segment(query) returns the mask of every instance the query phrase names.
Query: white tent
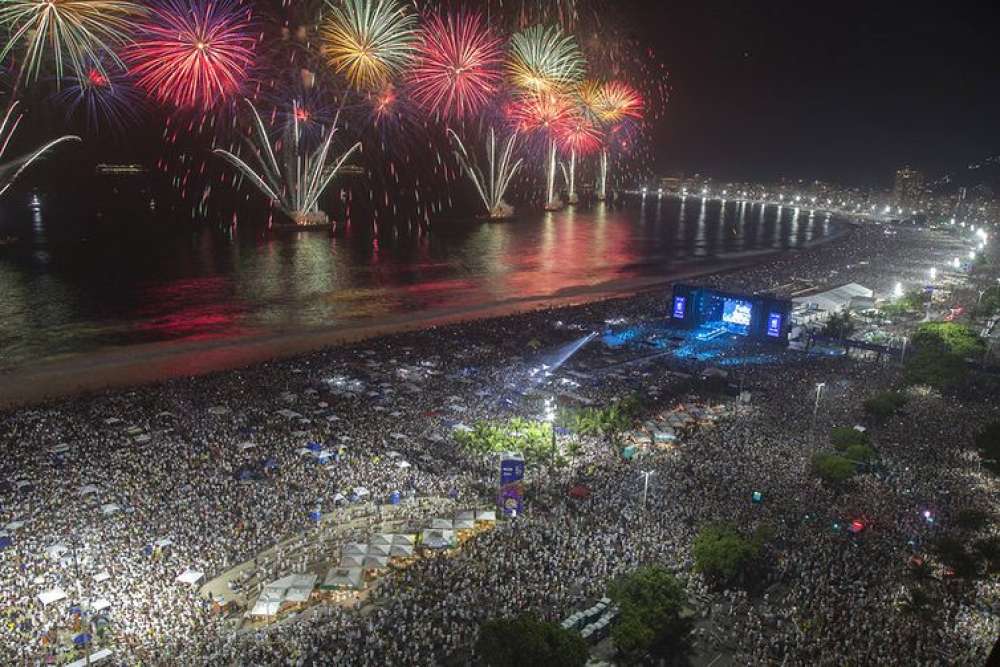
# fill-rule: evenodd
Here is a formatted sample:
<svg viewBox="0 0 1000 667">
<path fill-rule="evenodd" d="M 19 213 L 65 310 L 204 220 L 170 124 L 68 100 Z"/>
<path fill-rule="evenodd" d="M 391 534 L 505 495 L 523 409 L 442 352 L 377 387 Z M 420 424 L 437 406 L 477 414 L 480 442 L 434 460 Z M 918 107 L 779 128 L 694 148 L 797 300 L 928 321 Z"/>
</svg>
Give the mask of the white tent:
<svg viewBox="0 0 1000 667">
<path fill-rule="evenodd" d="M 874 295 L 874 291 L 856 283 L 849 283 L 839 287 L 808 296 L 796 297 L 792 299 L 793 305 L 817 309 L 829 313 L 839 312 L 850 307 L 852 300 L 858 298 L 871 299 Z"/>
<path fill-rule="evenodd" d="M 162 538 L 155 541 L 154 545 L 162 549 L 173 544 L 172 540 L 168 538 Z"/>
<path fill-rule="evenodd" d="M 81 486 L 79 490 L 79 495 L 86 496 L 92 494 L 96 494 L 100 491 L 97 486 L 93 484 L 86 484 L 88 485 Z"/>
<path fill-rule="evenodd" d="M 411 534 L 394 534 L 392 544 L 397 545 L 412 546 L 415 542 L 415 535 Z"/>
<path fill-rule="evenodd" d="M 438 518 L 434 518 L 431 522 L 430 528 L 437 530 L 453 530 L 453 523 L 451 519 Z"/>
<path fill-rule="evenodd" d="M 358 498 L 363 498 L 371 494 L 365 487 L 355 487 L 353 490 L 353 494 Z"/>
<path fill-rule="evenodd" d="M 56 560 L 62 557 L 62 555 L 69 551 L 68 547 L 60 543 L 56 543 L 45 548 L 45 553 L 47 557 L 53 560 Z"/>
<path fill-rule="evenodd" d="M 471 510 L 464 510 L 456 513 L 456 520 L 475 520 L 475 512 Z"/>
<path fill-rule="evenodd" d="M 299 603 L 308 600 L 318 576 L 314 574 L 292 574 L 267 584 L 262 591 L 251 612 L 252 616 L 275 616 L 284 603 Z"/>
<path fill-rule="evenodd" d="M 82 658 L 67 665 L 66 667 L 86 667 L 89 665 L 97 665 L 111 658 L 113 654 L 111 649 L 104 648 L 89 655 L 89 657 Z"/>
<path fill-rule="evenodd" d="M 323 589 L 359 589 L 363 588 L 363 572 L 361 568 L 343 568 L 337 567 L 329 570 L 321 587 Z"/>
<path fill-rule="evenodd" d="M 454 530 L 470 530 L 474 528 L 474 521 L 471 519 L 466 519 L 464 520 L 456 520 L 454 523 Z"/>
<path fill-rule="evenodd" d="M 25 522 L 19 520 L 10 522 L 4 526 L 4 530 L 12 532 L 17 530 L 21 528 L 25 525 Z"/>
<path fill-rule="evenodd" d="M 493 510 L 481 510 L 476 512 L 476 520 L 484 522 L 496 522 L 496 512 Z"/>
<path fill-rule="evenodd" d="M 389 556 L 393 558 L 407 558 L 413 556 L 414 552 L 414 547 L 410 545 L 392 545 L 390 548 Z"/>
<path fill-rule="evenodd" d="M 294 578 L 286 593 L 285 601 L 293 603 L 300 603 L 308 600 L 318 579 L 318 575 L 308 573 L 293 575 Z"/>
<path fill-rule="evenodd" d="M 61 600 L 66 599 L 67 596 L 64 590 L 58 587 L 56 587 L 45 591 L 38 595 L 39 601 L 45 606 Z"/>
<path fill-rule="evenodd" d="M 454 546 L 456 542 L 454 531 L 450 530 L 443 530 L 425 529 L 422 533 L 422 537 L 421 542 L 423 546 L 433 549 L 442 549 Z"/>
<path fill-rule="evenodd" d="M 347 543 L 342 548 L 342 555 L 364 555 L 368 550 L 368 545 L 363 543 Z"/>
<path fill-rule="evenodd" d="M 120 506 L 115 503 L 106 503 L 101 506 L 101 512 L 105 515 L 111 515 L 121 510 Z"/>
<path fill-rule="evenodd" d="M 387 567 L 388 563 L 388 556 L 381 556 L 369 555 L 364 558 L 363 563 L 364 569 L 381 569 Z"/>
<path fill-rule="evenodd" d="M 396 467 L 400 469 L 406 469 L 411 467 L 410 463 L 404 460 L 401 460 L 396 462 Z"/>
<path fill-rule="evenodd" d="M 370 544 L 366 555 L 379 556 L 388 556 L 390 551 L 390 545 L 387 544 L 379 545 Z"/>
<path fill-rule="evenodd" d="M 372 545 L 391 545 L 393 542 L 393 534 L 376 534 L 370 537 L 369 542 Z"/>
<path fill-rule="evenodd" d="M 103 571 L 94 576 L 94 582 L 100 583 L 107 580 L 111 578 L 110 574 L 106 571 Z"/>
<path fill-rule="evenodd" d="M 256 444 L 251 442 L 243 442 L 238 445 L 238 447 L 241 451 L 245 451 L 256 447 Z"/>
<path fill-rule="evenodd" d="M 204 577 L 204 573 L 195 570 L 191 568 L 188 568 L 175 579 L 175 582 L 185 584 L 192 585 L 196 584 Z"/>
<path fill-rule="evenodd" d="M 105 598 L 97 598 L 99 599 L 92 600 L 90 604 L 90 609 L 95 612 L 100 612 L 111 607 L 111 602 Z"/>
<path fill-rule="evenodd" d="M 338 567 L 344 569 L 362 568 L 364 556 L 360 554 L 354 555 L 343 555 Z"/>
</svg>

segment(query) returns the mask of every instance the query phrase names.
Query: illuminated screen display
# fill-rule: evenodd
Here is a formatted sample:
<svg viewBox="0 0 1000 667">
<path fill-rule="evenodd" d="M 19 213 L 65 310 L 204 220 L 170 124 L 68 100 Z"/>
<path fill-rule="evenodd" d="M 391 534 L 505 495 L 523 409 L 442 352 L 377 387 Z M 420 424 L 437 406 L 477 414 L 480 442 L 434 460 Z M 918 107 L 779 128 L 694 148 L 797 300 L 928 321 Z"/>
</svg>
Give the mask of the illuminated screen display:
<svg viewBox="0 0 1000 667">
<path fill-rule="evenodd" d="M 725 299 L 723 307 L 722 321 L 727 323 L 745 327 L 749 327 L 751 321 L 752 305 L 750 302 L 734 299 Z"/>
<path fill-rule="evenodd" d="M 673 300 L 673 319 L 684 319 L 686 312 L 686 297 L 682 296 L 675 296 Z"/>
<path fill-rule="evenodd" d="M 781 313 L 770 313 L 767 322 L 767 335 L 771 337 L 780 337 L 781 333 L 782 317 Z"/>
</svg>

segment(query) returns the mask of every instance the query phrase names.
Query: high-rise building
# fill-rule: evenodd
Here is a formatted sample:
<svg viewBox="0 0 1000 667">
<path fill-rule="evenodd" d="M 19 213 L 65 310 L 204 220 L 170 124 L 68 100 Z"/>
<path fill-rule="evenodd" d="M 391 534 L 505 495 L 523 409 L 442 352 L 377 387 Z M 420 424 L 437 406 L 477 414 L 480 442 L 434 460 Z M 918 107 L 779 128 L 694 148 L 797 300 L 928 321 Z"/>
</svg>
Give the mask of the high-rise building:
<svg viewBox="0 0 1000 667">
<path fill-rule="evenodd" d="M 893 195 L 894 200 L 898 206 L 907 206 L 912 207 L 916 206 L 923 196 L 924 181 L 924 177 L 922 173 L 907 166 L 897 171 L 895 175 L 895 181 Z"/>
</svg>

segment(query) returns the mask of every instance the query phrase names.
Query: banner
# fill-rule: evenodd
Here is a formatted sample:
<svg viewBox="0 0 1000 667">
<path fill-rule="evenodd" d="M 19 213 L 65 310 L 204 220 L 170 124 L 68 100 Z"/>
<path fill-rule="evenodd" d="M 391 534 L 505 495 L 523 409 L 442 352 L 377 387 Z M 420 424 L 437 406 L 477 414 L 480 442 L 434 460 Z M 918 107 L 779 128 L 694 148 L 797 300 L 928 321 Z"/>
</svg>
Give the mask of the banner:
<svg viewBox="0 0 1000 667">
<path fill-rule="evenodd" d="M 524 476 L 525 464 L 523 457 L 516 455 L 506 455 L 500 461 L 500 482 L 498 498 L 498 505 L 505 515 L 523 512 L 524 484 L 523 480 Z"/>
</svg>

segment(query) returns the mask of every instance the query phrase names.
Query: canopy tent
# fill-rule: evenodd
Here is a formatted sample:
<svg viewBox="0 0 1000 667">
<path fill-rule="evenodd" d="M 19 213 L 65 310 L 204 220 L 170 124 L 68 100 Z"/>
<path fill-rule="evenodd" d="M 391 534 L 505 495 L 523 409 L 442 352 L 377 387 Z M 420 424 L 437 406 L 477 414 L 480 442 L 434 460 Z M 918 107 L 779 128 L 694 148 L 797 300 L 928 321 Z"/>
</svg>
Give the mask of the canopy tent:
<svg viewBox="0 0 1000 667">
<path fill-rule="evenodd" d="M 175 582 L 190 585 L 196 584 L 204 577 L 204 573 L 195 570 L 191 568 L 188 568 L 175 579 Z"/>
<path fill-rule="evenodd" d="M 391 545 L 389 555 L 392 558 L 408 558 L 414 556 L 414 547 L 409 545 Z"/>
<path fill-rule="evenodd" d="M 320 588 L 324 590 L 350 589 L 355 590 L 363 588 L 364 583 L 363 576 L 363 572 L 361 568 L 346 568 L 336 567 L 329 570 Z"/>
<path fill-rule="evenodd" d="M 464 520 L 456 520 L 454 523 L 454 530 L 472 530 L 474 527 L 474 521 L 471 519 L 466 519 Z"/>
<path fill-rule="evenodd" d="M 99 490 L 97 486 L 93 484 L 87 484 L 80 487 L 79 491 L 79 495 L 85 496 L 93 494 L 98 494 Z"/>
<path fill-rule="evenodd" d="M 89 657 L 82 658 L 71 663 L 68 663 L 66 667 L 86 667 L 89 665 L 96 665 L 102 663 L 111 658 L 113 654 L 111 649 L 104 648 L 89 655 Z"/>
<path fill-rule="evenodd" d="M 395 534 L 392 541 L 393 545 L 397 545 L 410 546 L 414 545 L 416 539 L 415 535 L 411 534 Z"/>
<path fill-rule="evenodd" d="M 427 548 L 436 549 L 443 549 L 455 546 L 456 542 L 454 531 L 448 530 L 424 529 L 421 534 L 421 544 Z"/>
<path fill-rule="evenodd" d="M 381 569 L 387 567 L 388 563 L 388 556 L 367 555 L 363 561 L 363 569 Z"/>
<path fill-rule="evenodd" d="M 390 551 L 390 545 L 385 544 L 381 545 L 369 545 L 367 555 L 378 556 L 388 556 Z"/>
<path fill-rule="evenodd" d="M 108 503 L 101 505 L 101 514 L 107 515 L 111 515 L 121 511 L 121 507 L 115 503 Z"/>
<path fill-rule="evenodd" d="M 364 555 L 368 550 L 368 545 L 363 543 L 348 543 L 343 546 L 341 551 L 342 555 Z"/>
<path fill-rule="evenodd" d="M 376 534 L 370 537 L 369 542 L 372 545 L 392 545 L 394 536 L 391 534 Z"/>
<path fill-rule="evenodd" d="M 362 568 L 364 556 L 359 554 L 357 555 L 343 555 L 338 567 L 344 569 Z"/>
<path fill-rule="evenodd" d="M 792 299 L 793 305 L 823 311 L 827 313 L 839 312 L 850 307 L 853 299 L 871 299 L 874 295 L 874 291 L 856 283 L 849 283 L 839 287 L 807 296 L 796 297 Z"/>
<path fill-rule="evenodd" d="M 105 598 L 98 598 L 91 601 L 89 607 L 92 611 L 96 612 L 100 612 L 105 610 L 111 607 L 111 602 Z"/>
<path fill-rule="evenodd" d="M 251 616 L 275 616 L 285 603 L 299 603 L 307 601 L 318 578 L 315 574 L 306 573 L 289 575 L 268 584 L 264 587 L 251 612 Z"/>
<path fill-rule="evenodd" d="M 475 520 L 475 512 L 471 510 L 464 510 L 456 513 L 456 520 Z"/>
<path fill-rule="evenodd" d="M 481 510 L 476 512 L 476 521 L 485 522 L 496 522 L 496 514 L 495 510 Z"/>
<path fill-rule="evenodd" d="M 54 587 L 54 588 L 44 591 L 37 596 L 43 606 L 48 606 L 48 605 L 61 600 L 66 599 L 67 595 L 63 589 L 59 587 Z"/>
<path fill-rule="evenodd" d="M 25 525 L 24 521 L 17 520 L 10 522 L 3 527 L 4 530 L 11 532 L 15 531 L 21 528 Z"/>
<path fill-rule="evenodd" d="M 406 469 L 411 467 L 410 463 L 404 460 L 400 460 L 396 462 L 396 467 L 400 469 Z"/>
<path fill-rule="evenodd" d="M 453 521 L 449 519 L 439 518 L 434 518 L 431 522 L 430 528 L 437 530 L 453 530 Z"/>
<path fill-rule="evenodd" d="M 61 543 L 56 543 L 45 548 L 45 553 L 48 558 L 53 560 L 57 560 L 70 550 L 68 547 Z"/>
</svg>

